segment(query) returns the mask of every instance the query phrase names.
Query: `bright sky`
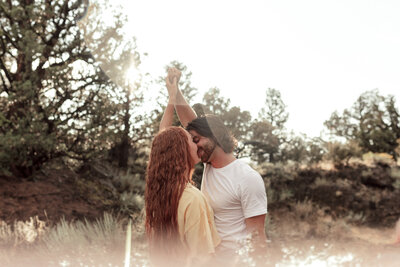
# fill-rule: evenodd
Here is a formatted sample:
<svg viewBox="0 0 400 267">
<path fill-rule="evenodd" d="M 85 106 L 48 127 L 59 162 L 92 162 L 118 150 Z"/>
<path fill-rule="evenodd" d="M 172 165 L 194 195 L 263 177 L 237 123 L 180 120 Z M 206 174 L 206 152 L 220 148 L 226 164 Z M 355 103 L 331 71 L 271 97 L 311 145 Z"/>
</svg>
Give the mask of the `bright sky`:
<svg viewBox="0 0 400 267">
<path fill-rule="evenodd" d="M 394 94 L 399 105 L 400 101 L 400 1 L 396 0 L 243 0 L 204 0 L 200 1 L 178 0 L 121 0 L 124 10 L 128 14 L 131 32 L 136 37 L 139 51 L 149 53 L 142 67 L 155 77 L 164 74 L 164 66 L 174 59 L 186 64 L 193 74 L 191 83 L 199 89 L 199 98 L 211 87 L 218 87 L 223 97 L 230 98 L 233 104 L 251 112 L 254 118 L 265 102 L 265 93 L 267 88 L 274 88 L 280 91 L 289 113 L 288 128 L 298 133 L 304 133 L 311 137 L 318 136 L 323 129 L 323 123 L 336 110 L 340 111 L 351 106 L 362 92 L 378 88 L 383 95 Z"/>
</svg>

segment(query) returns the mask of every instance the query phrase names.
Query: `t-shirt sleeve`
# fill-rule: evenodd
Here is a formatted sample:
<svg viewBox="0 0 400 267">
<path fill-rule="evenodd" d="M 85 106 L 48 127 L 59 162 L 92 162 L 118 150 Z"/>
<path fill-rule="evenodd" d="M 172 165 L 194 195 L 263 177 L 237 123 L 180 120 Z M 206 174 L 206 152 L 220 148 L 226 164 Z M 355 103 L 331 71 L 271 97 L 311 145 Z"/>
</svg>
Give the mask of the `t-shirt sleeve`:
<svg viewBox="0 0 400 267">
<path fill-rule="evenodd" d="M 185 222 L 184 235 L 185 241 L 188 247 L 193 258 L 200 258 L 208 256 L 215 251 L 215 247 L 220 243 L 220 239 L 216 230 L 213 217 L 213 213 L 211 208 L 206 201 L 204 197 L 196 195 L 191 201 L 186 210 L 185 215 Z"/>
<path fill-rule="evenodd" d="M 240 185 L 240 193 L 241 203 L 243 211 L 245 218 L 248 218 L 260 215 L 267 214 L 267 199 L 264 182 L 261 177 L 258 173 L 254 171 L 248 174 L 247 176 Z"/>
</svg>

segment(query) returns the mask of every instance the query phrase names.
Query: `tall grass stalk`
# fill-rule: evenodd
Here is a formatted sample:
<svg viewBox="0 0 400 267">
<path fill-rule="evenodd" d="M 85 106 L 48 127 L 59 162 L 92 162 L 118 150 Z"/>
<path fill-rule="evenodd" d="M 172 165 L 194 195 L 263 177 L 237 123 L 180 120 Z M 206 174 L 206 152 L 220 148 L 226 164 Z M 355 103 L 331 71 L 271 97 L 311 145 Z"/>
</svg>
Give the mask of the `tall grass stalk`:
<svg viewBox="0 0 400 267">
<path fill-rule="evenodd" d="M 129 267 L 130 265 L 130 259 L 131 249 L 132 231 L 132 221 L 130 218 L 127 226 L 126 237 L 125 254 L 125 267 Z"/>
</svg>

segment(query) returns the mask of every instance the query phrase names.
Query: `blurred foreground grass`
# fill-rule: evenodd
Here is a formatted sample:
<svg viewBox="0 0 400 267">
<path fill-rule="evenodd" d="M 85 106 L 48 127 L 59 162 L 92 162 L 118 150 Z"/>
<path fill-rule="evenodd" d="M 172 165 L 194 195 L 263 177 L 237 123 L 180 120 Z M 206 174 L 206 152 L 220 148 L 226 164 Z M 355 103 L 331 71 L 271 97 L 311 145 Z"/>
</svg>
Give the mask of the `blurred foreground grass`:
<svg viewBox="0 0 400 267">
<path fill-rule="evenodd" d="M 64 219 L 52 227 L 47 227 L 45 222 L 41 221 L 36 217 L 26 222 L 16 222 L 12 225 L 8 225 L 4 222 L 0 222 L 0 266 L 124 266 L 125 243 L 128 218 L 119 218 L 106 213 L 96 221 L 90 222 L 86 220 L 80 221 L 68 222 Z M 132 229 L 132 243 L 131 266 L 142 266 L 146 265 L 141 261 L 146 261 L 146 243 L 144 239 L 144 233 L 142 217 L 138 215 L 133 218 L 134 222 Z"/>
<path fill-rule="evenodd" d="M 268 249 L 258 262 L 263 262 L 263 266 L 397 266 L 400 261 L 400 246 L 393 244 L 395 240 L 394 229 L 378 229 L 356 226 L 345 220 L 335 221 L 323 216 L 313 216 L 319 212 L 314 210 L 310 202 L 298 203 L 296 210 L 289 216 L 283 215 L 279 218 L 268 218 L 266 228 L 269 238 Z M 91 222 L 86 220 L 70 222 L 63 220 L 52 227 L 47 227 L 45 222 L 41 221 L 36 217 L 24 222 L 15 222 L 12 226 L 0 221 L 0 266 L 124 266 L 125 241 L 128 218 L 119 218 L 106 213 L 103 217 Z M 137 214 L 133 219 L 132 235 L 131 266 L 150 266 L 148 259 L 143 223 L 143 216 Z M 239 252 L 241 261 L 240 266 L 260 266 L 247 254 L 252 247 L 247 247 Z"/>
</svg>

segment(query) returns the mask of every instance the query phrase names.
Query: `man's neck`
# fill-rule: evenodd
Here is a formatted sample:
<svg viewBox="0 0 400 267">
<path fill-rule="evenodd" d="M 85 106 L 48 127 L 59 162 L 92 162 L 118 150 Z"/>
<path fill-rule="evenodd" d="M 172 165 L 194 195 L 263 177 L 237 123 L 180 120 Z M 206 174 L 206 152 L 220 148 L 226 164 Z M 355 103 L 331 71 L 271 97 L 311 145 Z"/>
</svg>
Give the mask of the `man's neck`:
<svg viewBox="0 0 400 267">
<path fill-rule="evenodd" d="M 222 168 L 226 166 L 235 160 L 237 160 L 236 159 L 233 154 L 234 153 L 226 153 L 219 147 L 217 147 L 214 151 L 212 157 L 213 155 L 213 158 L 210 163 L 215 168 Z"/>
</svg>

